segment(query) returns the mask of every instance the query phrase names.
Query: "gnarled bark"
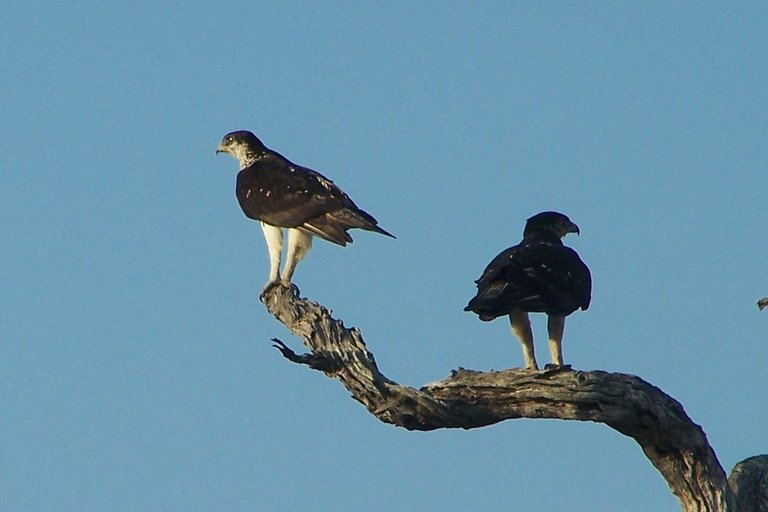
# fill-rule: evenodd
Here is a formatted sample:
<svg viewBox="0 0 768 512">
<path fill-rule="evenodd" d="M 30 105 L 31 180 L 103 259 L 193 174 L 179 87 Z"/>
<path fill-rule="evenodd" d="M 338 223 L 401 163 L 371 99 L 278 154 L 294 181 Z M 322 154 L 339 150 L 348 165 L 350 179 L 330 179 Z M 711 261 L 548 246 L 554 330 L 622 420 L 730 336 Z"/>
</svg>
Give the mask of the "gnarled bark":
<svg viewBox="0 0 768 512">
<path fill-rule="evenodd" d="M 430 430 L 442 428 L 472 429 L 515 418 L 546 418 L 600 422 L 635 440 L 648 458 L 663 476 L 685 511 L 768 511 L 768 454 L 748 459 L 736 466 L 729 481 L 702 429 L 687 416 L 681 404 L 656 387 L 633 375 L 595 371 L 585 372 L 566 369 L 531 371 L 523 369 L 483 372 L 461 369 L 453 371 L 448 378 L 417 389 L 394 382 L 381 373 L 357 328 L 347 328 L 321 305 L 299 297 L 296 287 L 274 286 L 264 292 L 262 299 L 269 311 L 294 334 L 302 339 L 310 353 L 298 355 L 280 340 L 275 339 L 276 346 L 286 358 L 294 362 L 307 365 L 339 380 L 359 402 L 381 421 L 412 430 Z"/>
</svg>

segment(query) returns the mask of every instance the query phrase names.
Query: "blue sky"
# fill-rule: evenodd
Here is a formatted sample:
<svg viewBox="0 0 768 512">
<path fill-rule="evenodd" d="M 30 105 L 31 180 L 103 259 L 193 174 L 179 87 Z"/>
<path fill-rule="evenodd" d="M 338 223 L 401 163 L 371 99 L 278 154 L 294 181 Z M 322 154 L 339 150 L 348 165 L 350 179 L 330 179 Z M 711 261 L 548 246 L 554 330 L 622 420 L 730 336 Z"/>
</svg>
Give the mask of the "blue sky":
<svg viewBox="0 0 768 512">
<path fill-rule="evenodd" d="M 361 329 L 384 374 L 415 387 L 443 378 L 456 366 L 482 370 L 521 366 L 523 357 L 504 320 L 484 324 L 461 310 L 473 293 L 473 281 L 496 253 L 519 240 L 526 217 L 548 208 L 566 212 L 583 232 L 567 240 L 591 267 L 594 279 L 592 308 L 569 317 L 564 342 L 565 360 L 576 368 L 635 373 L 673 395 L 705 430 L 727 472 L 741 459 L 768 451 L 766 384 L 768 313 L 759 313 L 754 302 L 768 293 L 766 192 L 768 152 L 768 7 L 765 3 L 663 2 L 439 3 L 377 2 L 77 3 L 24 2 L 6 7 L 0 22 L 0 149 L 5 167 L 0 176 L 0 411 L 0 497 L 7 511 L 246 511 L 533 510 L 678 510 L 677 502 L 635 443 L 600 424 L 521 420 L 472 431 L 409 432 L 377 422 L 334 380 L 284 361 L 268 342 L 273 336 L 300 345 L 257 301 L 269 267 L 259 226 L 243 217 L 233 195 L 236 161 L 213 152 L 226 131 L 250 128 L 269 146 L 334 180 L 399 239 L 359 232 L 346 250 L 319 241 L 294 277 L 303 294 L 332 308 L 336 316 Z M 539 360 L 547 361 L 544 321 L 534 321 Z"/>
</svg>

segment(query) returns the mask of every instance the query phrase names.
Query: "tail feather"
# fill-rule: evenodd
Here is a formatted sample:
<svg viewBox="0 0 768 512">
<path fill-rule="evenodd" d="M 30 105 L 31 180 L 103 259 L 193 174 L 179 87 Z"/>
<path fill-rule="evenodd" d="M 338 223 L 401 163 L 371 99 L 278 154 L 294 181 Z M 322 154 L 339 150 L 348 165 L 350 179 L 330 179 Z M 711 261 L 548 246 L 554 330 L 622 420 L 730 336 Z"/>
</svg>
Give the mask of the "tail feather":
<svg viewBox="0 0 768 512">
<path fill-rule="evenodd" d="M 353 209 L 348 207 L 331 212 L 326 215 L 342 225 L 347 229 L 356 228 L 378 233 L 395 239 L 395 236 L 378 226 L 378 221 L 372 216 L 366 212 L 358 208 Z"/>
<path fill-rule="evenodd" d="M 478 314 L 481 320 L 486 321 L 509 314 L 515 308 L 520 308 L 526 311 L 542 311 L 541 295 L 529 295 L 521 296 L 519 288 L 513 284 L 503 281 L 495 281 L 479 288 L 476 296 L 472 298 L 464 309 Z"/>
<path fill-rule="evenodd" d="M 338 210 L 323 214 L 308 220 L 298 227 L 306 232 L 320 237 L 330 242 L 343 246 L 354 241 L 347 231 L 350 229 L 356 228 L 378 233 L 392 238 L 396 238 L 395 236 L 377 225 L 377 220 L 362 210 L 352 210 L 348 208 Z"/>
<path fill-rule="evenodd" d="M 375 224 L 374 225 L 366 227 L 362 227 L 360 228 L 369 231 L 374 232 L 387 236 L 391 238 L 396 239 L 396 236 L 385 230 L 379 226 Z"/>
<path fill-rule="evenodd" d="M 479 289 L 477 294 L 470 300 L 464 310 L 473 312 L 479 315 L 479 318 L 484 321 L 488 321 L 504 314 L 496 311 L 499 308 L 498 299 L 504 287 L 491 286 Z"/>
<path fill-rule="evenodd" d="M 345 227 L 335 222 L 331 219 L 327 219 L 327 214 L 304 223 L 301 227 L 305 231 L 322 238 L 327 241 L 334 243 L 343 247 L 353 242 L 352 238 L 346 231 Z"/>
</svg>

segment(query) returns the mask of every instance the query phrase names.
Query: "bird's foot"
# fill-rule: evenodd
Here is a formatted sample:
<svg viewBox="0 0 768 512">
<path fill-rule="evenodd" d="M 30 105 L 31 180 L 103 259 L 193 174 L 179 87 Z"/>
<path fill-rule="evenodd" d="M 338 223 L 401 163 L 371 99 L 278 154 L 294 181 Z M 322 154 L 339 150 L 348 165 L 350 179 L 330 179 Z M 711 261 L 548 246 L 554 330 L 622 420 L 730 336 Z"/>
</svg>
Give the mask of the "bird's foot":
<svg viewBox="0 0 768 512">
<path fill-rule="evenodd" d="M 276 280 L 271 280 L 266 283 L 263 288 L 259 296 L 261 302 L 264 302 L 266 295 L 275 287 L 279 286 L 283 286 L 283 282 L 278 279 L 274 279 Z"/>
<path fill-rule="evenodd" d="M 291 282 L 283 279 L 279 279 L 273 280 L 267 282 L 261 292 L 259 296 L 261 302 L 264 303 L 266 297 L 275 287 L 279 287 L 284 288 L 289 290 L 293 289 L 295 294 L 298 295 L 299 294 L 299 290 L 297 286 Z"/>
<path fill-rule="evenodd" d="M 545 371 L 560 370 L 570 370 L 572 369 L 572 365 L 568 364 L 564 364 L 560 365 L 552 363 L 550 363 L 545 365 L 544 369 Z"/>
</svg>

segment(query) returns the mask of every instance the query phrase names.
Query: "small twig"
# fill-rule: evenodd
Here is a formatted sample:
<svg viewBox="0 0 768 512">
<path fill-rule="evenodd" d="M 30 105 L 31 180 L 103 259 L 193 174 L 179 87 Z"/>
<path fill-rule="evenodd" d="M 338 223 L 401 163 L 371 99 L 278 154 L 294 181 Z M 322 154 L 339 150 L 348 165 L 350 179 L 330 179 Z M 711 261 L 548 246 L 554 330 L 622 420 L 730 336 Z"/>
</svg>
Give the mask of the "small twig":
<svg viewBox="0 0 768 512">
<path fill-rule="evenodd" d="M 339 365 L 332 360 L 319 353 L 317 354 L 313 353 L 297 354 L 283 342 L 277 338 L 272 338 L 273 347 L 278 349 L 284 357 L 294 363 L 306 365 L 313 369 L 321 371 L 327 374 L 332 373 L 337 370 Z"/>
</svg>

